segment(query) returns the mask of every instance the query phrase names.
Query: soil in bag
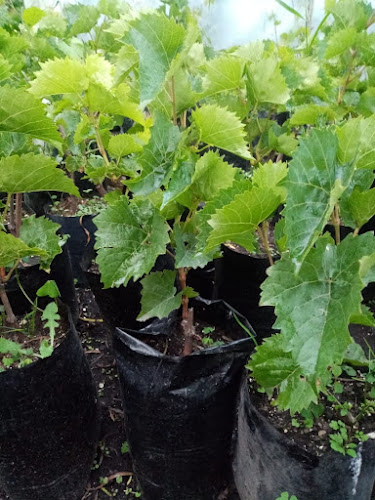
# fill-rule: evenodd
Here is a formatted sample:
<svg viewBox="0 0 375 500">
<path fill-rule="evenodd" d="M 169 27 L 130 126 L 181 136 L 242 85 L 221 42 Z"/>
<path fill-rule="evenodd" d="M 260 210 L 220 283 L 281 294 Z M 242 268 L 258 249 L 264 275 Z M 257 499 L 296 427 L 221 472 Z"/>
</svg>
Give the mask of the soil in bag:
<svg viewBox="0 0 375 500">
<path fill-rule="evenodd" d="M 329 448 L 318 454 L 311 451 L 312 441 L 304 448 L 296 443 L 295 439 L 291 440 L 285 433 L 288 428 L 284 427 L 284 434 L 276 429 L 254 406 L 253 399 L 248 390 L 247 381 L 244 381 L 240 392 L 237 432 L 233 467 L 235 482 L 241 500 L 275 500 L 284 492 L 296 496 L 298 500 L 372 500 L 374 496 L 375 466 L 375 433 L 369 433 L 370 437 L 367 441 L 358 443 L 356 458 L 341 454 Z M 327 430 L 322 427 L 321 432 L 328 433 L 329 425 Z M 301 433 L 303 429 L 296 429 Z"/>
<path fill-rule="evenodd" d="M 42 359 L 22 368 L 9 370 L 0 374 L 0 488 L 13 500 L 81 500 L 90 471 L 97 445 L 99 426 L 97 399 L 90 369 L 73 324 L 61 343 L 48 358 Z"/>
<path fill-rule="evenodd" d="M 135 470 L 144 500 L 216 500 L 231 480 L 230 466 L 232 437 L 236 411 L 236 400 L 244 366 L 253 347 L 253 341 L 234 319 L 233 309 L 221 301 L 211 301 L 193 300 L 195 316 L 202 324 L 221 327 L 226 333 L 229 343 L 205 349 L 199 349 L 187 356 L 166 355 L 150 347 L 150 343 L 162 344 L 163 352 L 168 352 L 170 342 L 180 320 L 179 315 L 173 315 L 171 320 L 162 327 L 159 322 L 149 325 L 142 331 L 116 329 L 114 346 L 122 393 L 126 431 Z M 237 313 L 241 321 L 251 330 L 245 318 Z"/>
</svg>

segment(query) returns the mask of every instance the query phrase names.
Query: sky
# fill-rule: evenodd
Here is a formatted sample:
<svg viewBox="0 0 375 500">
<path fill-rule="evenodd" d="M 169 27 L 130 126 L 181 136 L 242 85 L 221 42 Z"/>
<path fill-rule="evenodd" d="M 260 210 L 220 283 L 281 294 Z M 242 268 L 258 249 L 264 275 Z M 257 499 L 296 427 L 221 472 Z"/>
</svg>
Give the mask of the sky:
<svg viewBox="0 0 375 500">
<path fill-rule="evenodd" d="M 296 22 L 296 17 L 283 8 L 274 0 L 216 0 L 211 6 L 206 6 L 204 0 L 189 0 L 192 7 L 198 7 L 203 9 L 202 26 L 216 49 L 221 49 L 255 40 L 268 38 L 272 39 L 294 27 Z M 285 2 L 303 14 L 305 13 L 305 6 L 307 2 L 313 2 L 313 7 L 312 25 L 317 27 L 324 16 L 324 0 L 285 0 Z M 136 7 L 157 7 L 160 0 L 127 0 L 130 4 Z M 50 5 L 55 5 L 57 0 L 25 0 L 26 6 L 35 5 L 43 8 Z M 277 33 L 275 34 L 274 24 L 268 19 L 273 13 L 281 24 L 276 29 Z M 79 3 L 94 4 L 96 0 L 79 0 Z M 76 0 L 59 0 L 60 3 L 78 3 Z M 375 0 L 370 1 L 375 7 Z"/>
</svg>

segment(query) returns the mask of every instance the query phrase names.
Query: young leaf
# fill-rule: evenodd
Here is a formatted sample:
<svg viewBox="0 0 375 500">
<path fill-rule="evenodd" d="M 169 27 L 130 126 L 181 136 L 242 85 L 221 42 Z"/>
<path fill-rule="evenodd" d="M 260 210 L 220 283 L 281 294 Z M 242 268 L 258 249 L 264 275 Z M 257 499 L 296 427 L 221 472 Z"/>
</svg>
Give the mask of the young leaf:
<svg viewBox="0 0 375 500">
<path fill-rule="evenodd" d="M 284 336 L 280 334 L 276 334 L 264 340 L 262 344 L 256 348 L 256 352 L 252 356 L 248 368 L 250 368 L 254 377 L 261 386 L 266 389 L 271 389 L 280 386 L 279 394 L 276 402 L 281 410 L 289 409 L 291 414 L 293 414 L 309 407 L 312 402 L 317 402 L 317 395 L 313 385 L 302 376 L 302 371 L 298 364 L 294 359 Z"/>
<path fill-rule="evenodd" d="M 171 171 L 175 151 L 180 140 L 180 133 L 178 128 L 171 123 L 165 115 L 157 113 L 155 121 L 151 131 L 151 137 L 149 142 L 143 149 L 142 153 L 138 156 L 137 161 L 141 168 L 141 175 L 134 180 L 126 181 L 136 195 L 147 195 L 164 184 L 169 178 Z"/>
<path fill-rule="evenodd" d="M 203 252 L 202 248 L 197 248 L 197 240 L 194 232 L 189 232 L 185 227 L 183 231 L 179 224 L 174 223 L 173 234 L 175 241 L 176 248 L 175 263 L 175 268 L 183 268 L 183 267 L 196 269 L 197 268 L 202 268 L 208 264 L 214 257 L 216 253 L 216 248 L 210 253 Z M 190 225 L 191 229 L 194 230 L 194 226 Z"/>
<path fill-rule="evenodd" d="M 209 61 L 206 66 L 206 71 L 207 73 L 204 82 L 203 96 L 206 97 L 217 93 L 224 92 L 234 91 L 244 87 L 244 79 L 243 77 L 245 61 L 232 55 L 223 55 Z"/>
<path fill-rule="evenodd" d="M 62 139 L 53 121 L 47 117 L 43 104 L 21 88 L 14 88 L 7 85 L 0 87 L 0 131 L 9 132 L 16 132 L 19 134 L 27 134 L 32 137 L 54 143 L 54 142 L 61 143 Z"/>
<path fill-rule="evenodd" d="M 76 94 L 80 97 L 82 92 L 88 88 L 89 80 L 87 73 L 85 64 L 78 60 L 68 58 L 63 59 L 54 59 L 41 64 L 41 70 L 36 73 L 36 78 L 30 84 L 30 92 L 36 97 L 42 97 L 61 94 Z"/>
<path fill-rule="evenodd" d="M 127 134 L 121 134 L 111 137 L 108 144 L 108 150 L 109 154 L 119 158 L 130 154 L 135 153 L 142 151 L 143 146 L 139 138 L 134 133 L 133 135 Z"/>
<path fill-rule="evenodd" d="M 284 77 L 281 72 L 279 63 L 276 57 L 268 57 L 252 63 L 248 70 L 249 79 L 248 86 L 248 98 L 254 103 L 265 103 L 284 104 L 290 99 L 290 94 Z"/>
<path fill-rule="evenodd" d="M 37 7 L 33 6 L 28 8 L 27 8 L 23 11 L 22 16 L 24 23 L 30 27 L 34 26 L 36 24 L 46 15 L 45 11 Z"/>
<path fill-rule="evenodd" d="M 139 55 L 139 79 L 141 107 L 145 107 L 161 90 L 167 74 L 174 59 L 182 49 L 185 36 L 185 30 L 183 26 L 175 22 L 174 19 L 169 19 L 164 15 L 156 13 L 146 13 L 140 15 L 138 18 L 130 23 L 130 30 L 125 36 L 124 42 L 132 44 L 138 51 Z"/>
<path fill-rule="evenodd" d="M 200 141 L 212 146 L 216 146 L 246 159 L 250 160 L 252 157 L 248 150 L 244 137 L 244 127 L 239 118 L 233 113 L 216 105 L 204 105 L 192 112 L 192 119 L 198 129 Z"/>
<path fill-rule="evenodd" d="M 210 250 L 221 243 L 229 241 L 237 243 L 245 248 L 250 252 L 255 250 L 256 246 L 256 241 L 254 233 L 260 223 L 269 217 L 285 199 L 285 189 L 277 184 L 286 176 L 287 170 L 286 164 L 280 163 L 269 163 L 261 165 L 255 173 L 253 179 L 253 186 L 250 190 L 236 196 L 231 203 L 216 211 L 209 222 L 213 229 L 207 240 L 207 250 Z"/>
<path fill-rule="evenodd" d="M 67 177 L 61 169 L 57 168 L 56 162 L 50 158 L 41 154 L 28 153 L 20 156 L 16 155 L 10 156 L 6 158 L 0 158 L 0 191 L 11 193 L 17 193 L 39 191 L 59 191 L 69 193 L 79 197 L 79 191 L 70 178 Z"/>
<path fill-rule="evenodd" d="M 177 158 L 175 165 L 175 169 L 168 184 L 168 188 L 163 192 L 163 201 L 161 207 L 163 209 L 172 203 L 177 201 L 183 205 L 193 208 L 193 196 L 190 190 L 192 179 L 195 169 L 197 158 L 195 154 L 190 154 L 182 158 Z"/>
<path fill-rule="evenodd" d="M 39 297 L 43 297 L 47 296 L 51 298 L 56 298 L 60 297 L 60 293 L 57 285 L 55 281 L 53 280 L 48 280 L 44 285 L 37 290 L 37 296 Z"/>
<path fill-rule="evenodd" d="M 10 77 L 13 73 L 13 69 L 12 71 L 13 66 L 4 56 L 0 54 L 0 81 L 5 80 Z"/>
<path fill-rule="evenodd" d="M 13 263 L 13 262 L 25 257 L 33 255 L 39 255 L 43 257 L 47 257 L 47 253 L 42 249 L 35 247 L 30 247 L 21 240 L 17 238 L 10 234 L 0 231 L 0 266 L 4 267 Z"/>
<path fill-rule="evenodd" d="M 43 326 L 49 330 L 50 342 L 43 340 L 40 346 L 40 353 L 42 358 L 48 357 L 52 354 L 53 350 L 55 334 L 56 329 L 59 325 L 58 321 L 61 319 L 58 313 L 58 308 L 56 302 L 50 302 L 45 308 L 42 315 L 42 320 L 47 322 Z"/>
<path fill-rule="evenodd" d="M 262 286 L 261 305 L 273 305 L 278 319 L 274 327 L 279 328 L 288 341 L 288 349 L 303 373 L 312 380 L 317 380 L 327 374 L 327 368 L 340 363 L 351 340 L 348 329 L 350 317 L 358 312 L 361 301 L 361 291 L 365 285 L 364 279 L 360 277 L 360 260 L 367 256 L 374 256 L 375 246 L 373 235 L 367 233 L 356 237 L 348 236 L 338 246 L 334 245 L 332 239 L 326 235 L 318 239 L 315 247 L 310 250 L 297 272 L 293 261 L 286 253 L 268 272 L 269 276 Z"/>
<path fill-rule="evenodd" d="M 302 105 L 297 107 L 295 111 L 290 120 L 290 125 L 295 126 L 295 125 L 318 124 L 323 118 L 325 122 L 329 122 L 334 120 L 336 116 L 335 111 L 330 107 L 326 106 L 322 106 L 315 104 L 308 104 L 306 105 Z"/>
<path fill-rule="evenodd" d="M 151 270 L 157 257 L 166 252 L 166 245 L 169 241 L 169 227 L 157 209 L 156 210 L 149 200 L 140 200 L 130 202 L 124 197 L 100 213 L 94 220 L 97 227 L 95 247 L 98 251 L 97 261 L 105 287 L 126 285 L 132 277 L 135 281 Z"/>
<path fill-rule="evenodd" d="M 346 208 L 350 213 L 351 218 L 354 222 L 356 228 L 361 228 L 375 213 L 375 188 L 364 192 L 361 192 L 359 188 L 355 188 L 350 196 L 346 201 Z"/>
<path fill-rule="evenodd" d="M 156 316 L 160 319 L 166 317 L 174 310 L 180 308 L 182 297 L 182 292 L 176 293 L 176 289 L 174 285 L 176 277 L 176 271 L 166 270 L 162 272 L 155 272 L 151 273 L 141 280 L 142 286 L 142 297 L 141 302 L 142 308 L 137 320 L 141 321 L 145 321 Z"/>
<path fill-rule="evenodd" d="M 354 119 L 348 120 L 342 127 L 337 129 L 337 134 L 339 146 L 338 157 L 341 163 L 354 162 L 356 168 L 375 169 L 375 115 L 368 118 L 363 118 L 359 117 Z"/>
<path fill-rule="evenodd" d="M 44 217 L 39 217 L 37 218 L 33 215 L 23 220 L 20 230 L 20 239 L 30 247 L 37 247 L 45 251 L 47 255 L 40 257 L 40 267 L 45 270 L 49 270 L 51 264 L 55 256 L 61 253 L 61 238 L 56 233 L 60 227 L 59 225 Z"/>
<path fill-rule="evenodd" d="M 331 216 L 334 206 L 350 182 L 354 172 L 354 167 L 353 163 L 338 164 L 336 156 L 338 147 L 336 137 L 330 130 L 312 130 L 309 136 L 300 140 L 300 145 L 290 163 L 286 182 L 287 192 L 286 206 L 284 210 L 285 218 L 285 233 L 287 237 L 287 245 L 293 258 L 303 259 L 316 240 Z"/>
</svg>

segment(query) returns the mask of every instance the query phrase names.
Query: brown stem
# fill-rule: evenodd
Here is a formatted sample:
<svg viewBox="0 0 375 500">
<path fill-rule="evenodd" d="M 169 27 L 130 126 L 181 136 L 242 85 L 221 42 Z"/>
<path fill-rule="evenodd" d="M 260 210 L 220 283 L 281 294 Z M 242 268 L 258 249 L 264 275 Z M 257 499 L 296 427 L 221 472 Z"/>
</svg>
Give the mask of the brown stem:
<svg viewBox="0 0 375 500">
<path fill-rule="evenodd" d="M 0 298 L 3 304 L 5 310 L 7 323 L 11 325 L 16 325 L 17 323 L 17 319 L 13 311 L 6 292 L 5 289 L 5 282 L 4 284 L 3 279 L 5 276 L 5 271 L 4 267 L 0 267 Z"/>
<path fill-rule="evenodd" d="M 104 197 L 107 193 L 107 191 L 102 183 L 100 183 L 95 186 L 97 191 L 98 192 L 100 196 Z"/>
<path fill-rule="evenodd" d="M 15 199 L 15 236 L 18 237 L 20 236 L 20 230 L 22 222 L 22 193 L 17 193 Z"/>
<path fill-rule="evenodd" d="M 269 225 L 267 221 L 264 221 L 261 226 L 258 227 L 258 234 L 262 243 L 264 249 L 267 255 L 269 262 L 270 266 L 274 266 L 274 261 L 270 250 L 268 236 L 268 231 Z"/>
<path fill-rule="evenodd" d="M 340 212 L 339 205 L 335 204 L 333 212 L 331 218 L 333 226 L 334 224 L 335 230 L 335 238 L 336 244 L 340 244 Z"/>
<path fill-rule="evenodd" d="M 183 353 L 184 356 L 190 355 L 192 352 L 192 344 L 194 333 L 195 335 L 194 322 L 193 309 L 188 307 L 189 303 L 189 300 L 187 296 L 183 295 L 182 300 L 182 321 L 181 323 L 184 334 L 185 339 Z M 186 268 L 179 268 L 178 271 L 181 288 L 183 291 L 186 287 Z"/>
<path fill-rule="evenodd" d="M 5 222 L 7 217 L 8 211 L 10 207 L 12 199 L 12 197 L 11 193 L 8 193 L 7 196 L 6 204 L 2 215 L 1 222 L 2 225 L 5 225 Z"/>
<path fill-rule="evenodd" d="M 184 130 L 187 126 L 187 111 L 185 110 L 182 115 L 181 121 L 181 125 Z"/>
<path fill-rule="evenodd" d="M 173 124 L 176 125 L 177 125 L 177 115 L 176 104 L 175 85 L 175 81 L 174 76 L 172 76 L 171 81 L 171 89 L 172 97 L 171 95 L 173 114 Z"/>
</svg>

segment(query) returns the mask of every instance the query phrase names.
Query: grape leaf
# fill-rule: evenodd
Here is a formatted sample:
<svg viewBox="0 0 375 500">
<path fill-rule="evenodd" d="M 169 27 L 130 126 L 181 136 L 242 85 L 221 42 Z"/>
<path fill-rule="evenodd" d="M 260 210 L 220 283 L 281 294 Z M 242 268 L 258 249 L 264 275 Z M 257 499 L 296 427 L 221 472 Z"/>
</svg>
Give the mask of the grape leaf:
<svg viewBox="0 0 375 500">
<path fill-rule="evenodd" d="M 303 409 L 308 408 L 311 402 L 317 402 L 317 397 L 316 390 L 313 385 L 306 380 L 302 375 L 301 369 L 293 359 L 292 354 L 288 350 L 284 335 L 277 334 L 265 339 L 261 345 L 257 347 L 248 366 L 252 371 L 253 376 L 262 387 L 266 389 L 271 389 L 281 385 L 280 393 L 275 403 L 283 410 L 289 409 L 291 414 L 302 411 Z"/>
<path fill-rule="evenodd" d="M 338 147 L 336 135 L 328 130 L 312 130 L 309 136 L 301 139 L 299 146 L 289 166 L 287 179 L 285 184 L 287 188 L 286 206 L 283 212 L 285 216 L 285 233 L 287 237 L 287 246 L 290 250 L 291 256 L 302 260 L 324 228 L 332 213 L 335 204 L 349 184 L 354 172 L 354 167 L 353 163 L 338 164 L 336 156 Z"/>
<path fill-rule="evenodd" d="M 140 140 L 137 135 L 133 134 L 121 134 L 111 137 L 108 144 L 108 151 L 110 155 L 117 157 L 121 157 L 126 156 L 130 154 L 142 151 L 142 144 Z"/>
<path fill-rule="evenodd" d="M 130 30 L 125 36 L 124 41 L 132 45 L 138 50 L 139 56 L 139 79 L 141 107 L 145 107 L 161 90 L 166 77 L 167 73 L 171 66 L 173 60 L 182 49 L 185 36 L 185 30 L 183 26 L 175 22 L 174 19 L 169 19 L 164 15 L 156 13 L 143 13 L 135 20 L 130 23 Z"/>
<path fill-rule="evenodd" d="M 47 280 L 36 292 L 38 297 L 44 297 L 57 298 L 61 296 L 57 285 L 55 281 L 53 280 Z"/>
<path fill-rule="evenodd" d="M 51 95 L 64 94 L 77 94 L 80 98 L 82 91 L 87 89 L 89 82 L 85 64 L 78 60 L 72 59 L 68 58 L 50 60 L 40 64 L 41 70 L 36 73 L 36 78 L 30 82 L 30 92 L 37 97 L 43 97 Z"/>
<path fill-rule="evenodd" d="M 335 57 L 345 52 L 356 45 L 358 37 L 357 32 L 353 27 L 351 28 L 347 28 L 334 32 L 328 39 L 327 48 L 325 54 L 325 58 L 328 59 Z"/>
<path fill-rule="evenodd" d="M 33 6 L 28 8 L 27 8 L 23 11 L 22 16 L 23 20 L 25 24 L 31 27 L 38 23 L 46 14 L 45 11 L 37 7 Z"/>
<path fill-rule="evenodd" d="M 8 59 L 6 59 L 0 52 L 0 81 L 4 80 L 8 78 L 12 75 L 13 71 L 13 66 Z"/>
<path fill-rule="evenodd" d="M 243 158 L 250 160 L 252 157 L 247 147 L 244 137 L 244 127 L 239 118 L 233 113 L 216 105 L 204 105 L 192 112 L 192 117 L 199 133 L 200 141 L 212 146 L 215 146 L 231 152 Z"/>
<path fill-rule="evenodd" d="M 173 229 L 173 235 L 175 242 L 176 249 L 175 262 L 175 267 L 178 268 L 194 268 L 193 269 L 205 267 L 210 261 L 212 261 L 216 254 L 216 248 L 212 251 L 208 253 L 197 247 L 197 242 L 194 225 L 192 223 L 188 227 L 184 226 L 183 229 L 180 224 L 175 223 Z"/>
<path fill-rule="evenodd" d="M 40 257 L 40 267 L 45 270 L 49 270 L 51 264 L 55 256 L 61 253 L 61 246 L 62 240 L 56 233 L 60 227 L 59 224 L 54 223 L 50 220 L 43 217 L 36 218 L 34 215 L 23 220 L 20 230 L 20 238 L 24 243 L 30 247 L 36 247 L 45 251 L 46 255 Z"/>
<path fill-rule="evenodd" d="M 341 163 L 350 162 L 354 162 L 356 168 L 360 168 L 375 169 L 375 115 L 368 118 L 364 118 L 360 117 L 348 120 L 342 127 L 337 129 L 337 134 L 339 145 L 338 157 Z"/>
<path fill-rule="evenodd" d="M 176 288 L 174 285 L 176 277 L 176 271 L 169 270 L 165 270 L 162 272 L 153 272 L 146 276 L 141 280 L 142 286 L 141 312 L 137 318 L 140 321 L 145 321 L 151 318 L 156 317 L 160 319 L 168 316 L 172 311 L 177 309 L 180 307 L 182 298 L 182 292 L 176 293 Z"/>
<path fill-rule="evenodd" d="M 157 209 L 153 206 L 149 200 L 139 200 L 129 203 L 125 196 L 103 211 L 94 219 L 97 227 L 95 247 L 98 251 L 97 261 L 101 274 L 102 281 L 106 287 L 126 285 L 132 277 L 135 281 L 151 270 L 157 257 L 166 252 L 166 245 L 169 241 L 169 227 Z"/>
<path fill-rule="evenodd" d="M 250 190 L 252 185 L 249 180 L 236 180 L 230 188 L 220 191 L 214 199 L 206 204 L 204 208 L 196 213 L 194 217 L 194 222 L 198 230 L 197 241 L 197 248 L 204 249 L 206 246 L 208 237 L 212 230 L 212 228 L 209 222 L 216 211 L 231 203 L 236 195 L 244 192 Z"/>
<path fill-rule="evenodd" d="M 285 104 L 290 98 L 290 93 L 283 75 L 282 74 L 279 63 L 276 57 L 266 57 L 258 61 L 254 61 L 250 66 L 248 70 L 248 75 L 249 79 L 248 86 L 248 98 L 254 103 L 258 102 L 261 103 Z"/>
<path fill-rule="evenodd" d="M 55 161 L 41 154 L 36 155 L 32 153 L 28 153 L 20 156 L 15 155 L 4 158 L 0 158 L 0 191 L 11 193 L 15 193 L 39 191 L 59 191 L 69 193 L 79 197 L 79 191 L 70 178 L 67 177 L 61 169 L 57 168 Z"/>
<path fill-rule="evenodd" d="M 165 115 L 157 112 L 154 124 L 151 130 L 151 137 L 149 142 L 144 148 L 137 158 L 137 162 L 141 168 L 141 175 L 135 179 L 126 181 L 136 195 L 145 195 L 150 193 L 161 186 L 168 180 L 171 172 L 174 155 L 181 136 L 178 128 L 171 123 Z"/>
<path fill-rule="evenodd" d="M 206 76 L 203 85 L 203 96 L 205 97 L 222 92 L 234 91 L 244 87 L 244 80 L 243 75 L 244 71 L 245 61 L 232 55 L 222 55 L 209 61 L 206 66 Z"/>
<path fill-rule="evenodd" d="M 42 249 L 35 247 L 31 248 L 21 240 L 17 238 L 10 234 L 0 231 L 0 266 L 3 267 L 10 265 L 13 262 L 25 257 L 33 255 L 39 255 L 43 257 L 47 257 L 47 253 Z"/>
<path fill-rule="evenodd" d="M 326 106 L 322 106 L 315 104 L 308 104 L 306 105 L 298 106 L 295 111 L 290 120 L 290 125 L 295 126 L 295 125 L 318 124 L 323 118 L 325 122 L 329 122 L 334 120 L 336 116 L 335 111 L 330 107 Z"/>
<path fill-rule="evenodd" d="M 182 204 L 192 208 L 192 194 L 190 190 L 191 183 L 195 168 L 195 165 L 197 160 L 196 155 L 192 154 L 177 159 L 175 169 L 168 184 L 168 188 L 163 192 L 163 201 L 161 207 L 163 209 L 172 203 L 177 201 Z"/>
<path fill-rule="evenodd" d="M 369 221 L 372 216 L 375 215 L 375 188 L 369 190 L 364 192 L 357 188 L 355 188 L 352 193 L 350 197 L 346 200 L 346 208 L 350 213 L 350 217 L 354 222 L 356 228 L 361 228 L 365 223 Z"/>
<path fill-rule="evenodd" d="M 210 250 L 222 243 L 229 241 L 234 242 L 244 247 L 250 252 L 254 251 L 256 247 L 256 241 L 254 233 L 260 223 L 269 217 L 285 199 L 285 189 L 277 184 L 286 176 L 287 170 L 286 164 L 280 163 L 263 164 L 259 167 L 253 177 L 253 185 L 251 189 L 242 193 L 237 195 L 229 204 L 218 210 L 216 212 L 209 221 L 213 229 L 208 238 L 206 250 Z"/>
<path fill-rule="evenodd" d="M 348 327 L 351 316 L 359 311 L 361 300 L 361 291 L 365 285 L 365 279 L 360 277 L 360 260 L 369 256 L 374 257 L 375 245 L 373 235 L 368 233 L 355 237 L 349 235 L 336 247 L 332 239 L 326 235 L 319 238 L 300 266 L 297 274 L 296 265 L 287 253 L 268 270 L 269 276 L 262 285 L 261 305 L 274 305 L 277 318 L 275 327 L 280 329 L 288 342 L 286 350 L 292 354 L 294 360 L 302 370 L 304 376 L 308 377 L 310 381 L 317 381 L 325 376 L 329 367 L 340 363 L 348 346 L 351 342 Z M 374 262 L 366 271 L 367 275 L 373 271 Z"/>
<path fill-rule="evenodd" d="M 62 139 L 53 121 L 47 117 L 43 104 L 36 99 L 21 88 L 17 89 L 7 85 L 0 88 L 0 131 L 27 134 L 32 137 L 54 143 L 61 143 Z"/>
</svg>

